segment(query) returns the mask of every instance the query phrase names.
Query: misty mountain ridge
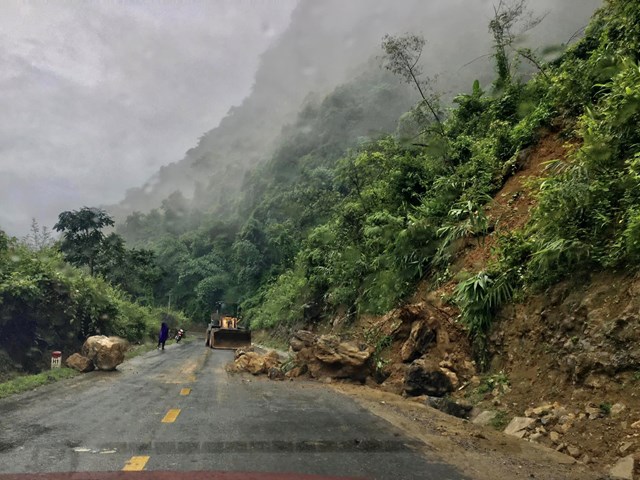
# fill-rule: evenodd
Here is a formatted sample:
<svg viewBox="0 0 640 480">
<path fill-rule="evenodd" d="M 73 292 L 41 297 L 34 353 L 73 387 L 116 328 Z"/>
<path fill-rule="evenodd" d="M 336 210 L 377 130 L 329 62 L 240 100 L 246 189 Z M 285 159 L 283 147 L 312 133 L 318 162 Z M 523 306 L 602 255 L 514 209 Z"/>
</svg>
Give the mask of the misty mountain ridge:
<svg viewBox="0 0 640 480">
<path fill-rule="evenodd" d="M 378 68 L 381 38 L 385 33 L 395 34 L 410 32 L 424 35 L 427 43 L 422 60 L 426 74 L 436 78 L 433 86 L 449 100 L 456 92 L 467 90 L 476 78 L 485 86 L 493 80 L 493 66 L 487 55 L 492 45 L 487 26 L 492 11 L 491 2 L 477 1 L 472 4 L 464 0 L 424 2 L 416 0 L 394 3 L 379 1 L 358 0 L 346 3 L 333 0 L 321 3 L 301 2 L 295 10 L 288 29 L 262 56 L 251 93 L 241 105 L 232 108 L 219 125 L 201 136 L 196 146 L 188 151 L 183 159 L 163 167 L 142 187 L 129 190 L 122 202 L 107 209 L 121 221 L 133 211 L 146 212 L 161 205 L 163 200 L 178 190 L 185 197 L 193 199 L 193 205 L 204 210 L 214 209 L 241 189 L 247 173 L 255 166 L 269 159 L 278 146 L 279 136 L 286 125 L 295 122 L 297 114 L 306 105 L 319 102 L 338 85 Z M 525 39 L 533 46 L 562 44 L 587 23 L 589 17 L 600 1 L 567 0 L 560 2 L 543 0 L 531 5 L 538 12 L 548 12 L 544 22 Z M 407 93 L 406 88 L 396 79 L 394 88 Z M 407 94 L 406 101 L 417 101 L 418 97 Z M 402 102 L 402 109 L 410 104 Z"/>
</svg>

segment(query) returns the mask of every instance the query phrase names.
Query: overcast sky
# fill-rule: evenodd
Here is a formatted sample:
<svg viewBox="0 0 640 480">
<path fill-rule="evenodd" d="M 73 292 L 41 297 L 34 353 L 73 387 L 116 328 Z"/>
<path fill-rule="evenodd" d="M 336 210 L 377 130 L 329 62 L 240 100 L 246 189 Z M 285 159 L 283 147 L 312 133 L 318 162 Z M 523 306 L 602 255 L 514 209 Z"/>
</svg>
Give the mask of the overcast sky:
<svg viewBox="0 0 640 480">
<path fill-rule="evenodd" d="M 0 228 L 14 235 L 25 235 L 32 217 L 51 228 L 60 211 L 117 202 L 129 187 L 139 186 L 162 165 L 180 159 L 202 133 L 216 126 L 232 104 L 239 104 L 249 92 L 260 55 L 287 26 L 295 0 L 9 0 L 2 0 L 0 20 L 0 189 Z"/>
</svg>

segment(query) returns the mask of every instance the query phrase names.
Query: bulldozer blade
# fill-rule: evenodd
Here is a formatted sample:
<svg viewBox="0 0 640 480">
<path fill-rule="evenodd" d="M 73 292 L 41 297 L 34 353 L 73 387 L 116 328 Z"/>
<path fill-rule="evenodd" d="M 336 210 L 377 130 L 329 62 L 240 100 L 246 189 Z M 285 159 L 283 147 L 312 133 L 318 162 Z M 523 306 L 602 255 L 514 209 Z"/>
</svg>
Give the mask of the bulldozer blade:
<svg viewBox="0 0 640 480">
<path fill-rule="evenodd" d="M 247 330 L 225 329 L 220 329 L 213 332 L 213 340 L 211 343 L 211 347 L 215 349 L 236 349 L 251 346 L 251 332 Z"/>
</svg>

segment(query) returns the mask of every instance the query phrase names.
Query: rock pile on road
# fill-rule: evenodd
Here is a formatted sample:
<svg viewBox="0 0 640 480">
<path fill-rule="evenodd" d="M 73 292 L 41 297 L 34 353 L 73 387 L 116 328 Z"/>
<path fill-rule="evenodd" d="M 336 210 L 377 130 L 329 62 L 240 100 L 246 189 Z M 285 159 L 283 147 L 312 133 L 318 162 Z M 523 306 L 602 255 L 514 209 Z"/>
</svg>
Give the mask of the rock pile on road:
<svg viewBox="0 0 640 480">
<path fill-rule="evenodd" d="M 119 337 L 110 337 L 100 335 L 88 337 L 83 345 L 80 354 L 76 353 L 70 356 L 65 363 L 70 367 L 82 372 L 87 372 L 95 369 L 107 371 L 115 370 L 117 366 L 124 361 L 126 351 L 128 350 L 128 341 Z"/>
<path fill-rule="evenodd" d="M 372 349 L 366 345 L 350 341 L 344 341 L 335 335 L 317 335 L 305 330 L 300 330 L 294 334 L 290 341 L 290 346 L 294 354 L 293 361 L 296 366 L 286 374 L 291 378 L 307 373 L 312 377 L 318 379 L 347 379 L 363 381 L 372 373 L 371 362 Z"/>
<path fill-rule="evenodd" d="M 76 370 L 82 373 L 93 371 L 95 367 L 92 361 L 88 358 L 83 356 L 78 353 L 74 353 L 74 354 L 68 357 L 65 362 L 68 367 Z"/>
<path fill-rule="evenodd" d="M 277 352 L 271 351 L 265 354 L 260 354 L 250 349 L 238 349 L 235 353 L 235 357 L 234 362 L 226 366 L 227 371 L 232 373 L 243 372 L 247 372 L 253 375 L 267 374 L 271 379 L 283 379 L 284 375 L 281 370 L 281 361 Z"/>
</svg>

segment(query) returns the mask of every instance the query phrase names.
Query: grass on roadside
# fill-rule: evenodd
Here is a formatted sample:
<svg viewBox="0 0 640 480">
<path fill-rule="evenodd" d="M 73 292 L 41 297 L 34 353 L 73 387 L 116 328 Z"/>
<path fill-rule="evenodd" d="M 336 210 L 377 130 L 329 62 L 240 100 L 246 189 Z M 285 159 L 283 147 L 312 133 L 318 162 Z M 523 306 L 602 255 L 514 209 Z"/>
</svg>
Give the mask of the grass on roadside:
<svg viewBox="0 0 640 480">
<path fill-rule="evenodd" d="M 156 349 L 157 345 L 156 341 L 151 343 L 147 343 L 136 345 L 132 345 L 129 349 L 125 354 L 125 360 L 129 360 L 141 355 L 147 353 Z M 193 335 L 189 337 L 184 337 L 180 342 L 184 344 L 190 343 L 197 340 Z M 174 340 L 170 340 L 165 346 L 168 346 L 176 342 Z"/>
<path fill-rule="evenodd" d="M 259 330 L 255 331 L 252 331 L 252 343 L 261 345 L 265 347 L 278 350 L 287 351 L 289 346 L 288 344 L 288 340 L 278 336 L 274 336 L 271 332 L 264 330 Z"/>
<path fill-rule="evenodd" d="M 129 348 L 125 354 L 125 360 L 129 360 L 146 353 L 155 349 L 157 345 L 154 343 L 146 343 L 138 345 L 133 345 Z"/>
<path fill-rule="evenodd" d="M 39 373 L 39 374 L 20 376 L 6 382 L 0 383 L 0 398 L 4 398 L 11 395 L 31 390 L 37 387 L 58 381 L 67 378 L 72 378 L 80 373 L 70 368 L 61 368 Z"/>
</svg>

